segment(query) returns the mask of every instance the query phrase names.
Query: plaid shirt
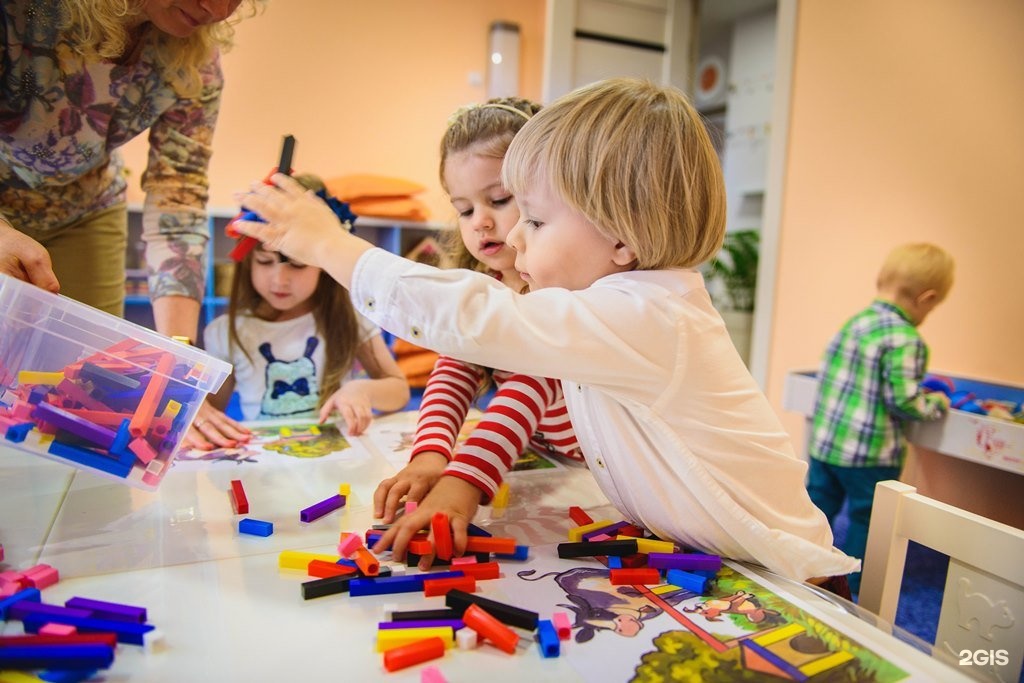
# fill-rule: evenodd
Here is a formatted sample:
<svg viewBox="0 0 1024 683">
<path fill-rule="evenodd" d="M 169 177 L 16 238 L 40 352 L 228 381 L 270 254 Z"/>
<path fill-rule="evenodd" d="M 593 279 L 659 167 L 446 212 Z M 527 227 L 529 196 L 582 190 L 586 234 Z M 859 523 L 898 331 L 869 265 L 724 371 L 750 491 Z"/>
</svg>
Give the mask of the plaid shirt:
<svg viewBox="0 0 1024 683">
<path fill-rule="evenodd" d="M 943 404 L 923 391 L 920 386 L 926 372 L 928 349 L 907 314 L 896 305 L 876 299 L 869 307 L 852 317 L 834 337 L 825 353 L 820 371 L 810 444 L 810 457 L 833 465 L 853 467 L 902 466 L 906 455 L 905 422 L 912 420 L 928 420 L 940 418 L 944 412 Z"/>
</svg>

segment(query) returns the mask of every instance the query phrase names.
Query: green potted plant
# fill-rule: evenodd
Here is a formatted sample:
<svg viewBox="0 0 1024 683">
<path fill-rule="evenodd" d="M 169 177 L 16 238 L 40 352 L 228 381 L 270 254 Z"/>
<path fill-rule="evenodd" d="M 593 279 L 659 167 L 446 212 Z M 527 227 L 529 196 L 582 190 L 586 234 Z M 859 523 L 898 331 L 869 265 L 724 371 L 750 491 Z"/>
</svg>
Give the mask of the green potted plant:
<svg viewBox="0 0 1024 683">
<path fill-rule="evenodd" d="M 732 339 L 744 362 L 749 362 L 752 326 L 759 254 L 759 230 L 747 229 L 728 232 L 718 255 L 709 262 L 705 270 L 711 291 Z"/>
<path fill-rule="evenodd" d="M 748 229 L 728 232 L 718 255 L 708 263 L 709 277 L 721 281 L 727 305 L 722 307 L 728 310 L 750 312 L 754 311 L 754 303 L 759 253 L 759 230 Z"/>
</svg>

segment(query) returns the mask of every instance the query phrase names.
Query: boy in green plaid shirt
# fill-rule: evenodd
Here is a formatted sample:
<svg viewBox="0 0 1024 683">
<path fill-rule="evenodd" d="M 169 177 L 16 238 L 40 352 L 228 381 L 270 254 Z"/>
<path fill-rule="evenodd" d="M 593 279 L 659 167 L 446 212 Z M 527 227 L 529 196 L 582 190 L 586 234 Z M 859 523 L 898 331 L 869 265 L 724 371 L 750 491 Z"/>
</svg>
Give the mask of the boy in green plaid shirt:
<svg viewBox="0 0 1024 683">
<path fill-rule="evenodd" d="M 916 328 L 949 293 L 953 278 L 953 260 L 944 250 L 927 243 L 900 245 L 889 254 L 877 279 L 877 295 L 872 304 L 849 319 L 829 344 L 821 365 L 809 451 L 811 457 L 808 478 L 809 495 L 832 524 L 844 501 L 848 501 L 850 521 L 843 550 L 852 557 L 863 558 L 876 482 L 899 478 L 907 454 L 906 422 L 938 419 L 944 415 L 950 402 L 942 392 L 927 393 L 920 385 L 927 369 L 928 349 Z M 850 576 L 851 592 L 859 593 L 860 572 Z"/>
</svg>

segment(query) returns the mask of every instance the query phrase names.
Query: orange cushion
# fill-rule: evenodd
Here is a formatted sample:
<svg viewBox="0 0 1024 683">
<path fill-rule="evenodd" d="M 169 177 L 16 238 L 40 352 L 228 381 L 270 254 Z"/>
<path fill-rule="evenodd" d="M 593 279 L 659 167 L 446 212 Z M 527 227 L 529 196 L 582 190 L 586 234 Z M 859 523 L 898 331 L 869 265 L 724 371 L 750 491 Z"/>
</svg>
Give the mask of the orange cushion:
<svg viewBox="0 0 1024 683">
<path fill-rule="evenodd" d="M 350 210 L 358 216 L 386 217 L 414 221 L 426 221 L 429 216 L 429 212 L 425 204 L 417 199 L 405 198 L 389 198 L 385 197 L 354 200 L 349 201 Z"/>
<path fill-rule="evenodd" d="M 394 342 L 393 351 L 398 365 L 405 375 L 410 386 L 416 388 L 425 387 L 430 374 L 438 358 L 438 354 L 414 345 L 397 337 Z"/>
<path fill-rule="evenodd" d="M 405 197 L 425 190 L 425 186 L 407 179 L 371 174 L 351 174 L 326 180 L 325 184 L 329 193 L 341 200 L 349 202 L 357 199 L 375 197 Z"/>
</svg>

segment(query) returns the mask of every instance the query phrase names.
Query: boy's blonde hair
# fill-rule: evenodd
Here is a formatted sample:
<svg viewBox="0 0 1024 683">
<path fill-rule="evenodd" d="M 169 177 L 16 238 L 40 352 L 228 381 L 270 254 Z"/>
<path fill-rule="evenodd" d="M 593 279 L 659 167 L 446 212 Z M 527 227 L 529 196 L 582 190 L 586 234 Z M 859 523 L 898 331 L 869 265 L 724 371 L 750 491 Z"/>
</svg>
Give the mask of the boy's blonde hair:
<svg viewBox="0 0 1024 683">
<path fill-rule="evenodd" d="M 620 78 L 602 81 L 582 87 L 547 106 L 524 126 L 508 148 L 502 174 L 503 183 L 514 194 L 520 194 L 533 183 L 544 182 L 563 200 L 586 217 L 604 235 L 634 249 L 637 256 L 636 269 L 655 269 L 697 266 L 712 257 L 723 245 L 726 212 L 725 193 L 718 158 L 701 117 L 680 91 L 643 80 Z"/>
<path fill-rule="evenodd" d="M 87 59 L 115 60 L 121 58 L 131 42 L 130 26 L 142 16 L 143 0 L 96 0 L 92 2 L 77 0 L 62 0 L 63 27 L 69 34 L 76 50 Z M 201 26 L 187 38 L 179 38 L 160 32 L 151 26 L 147 28 L 155 35 L 157 53 L 170 72 L 182 71 L 187 91 L 179 95 L 197 95 L 201 89 L 200 68 L 209 61 L 215 49 L 227 50 L 232 45 L 234 25 L 243 18 L 254 15 L 269 0 L 244 0 L 228 20 Z"/>
<path fill-rule="evenodd" d="M 449 156 L 463 151 L 472 150 L 474 154 L 499 159 L 503 158 L 513 138 L 529 119 L 540 110 L 541 105 L 526 99 L 515 97 L 489 99 L 484 105 L 472 105 L 461 108 L 451 116 L 440 144 L 440 156 L 439 173 L 443 190 L 449 192 L 444 176 Z M 459 230 L 450 230 L 442 233 L 440 244 L 442 249 L 441 266 L 449 268 L 462 268 L 483 272 L 487 272 L 487 267 L 475 258 L 465 245 Z"/>
<path fill-rule="evenodd" d="M 944 300 L 951 288 L 953 282 L 954 262 L 951 256 L 940 247 L 929 243 L 909 243 L 897 247 L 890 252 L 882 266 L 877 279 L 877 289 L 896 289 L 899 293 L 909 297 L 915 297 L 928 290 L 935 290 L 939 296 L 939 301 Z"/>
</svg>

